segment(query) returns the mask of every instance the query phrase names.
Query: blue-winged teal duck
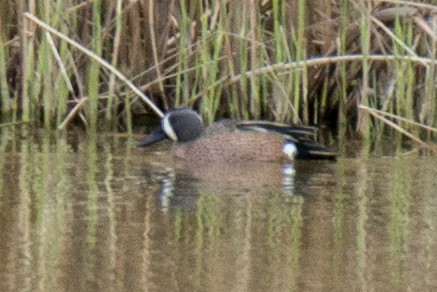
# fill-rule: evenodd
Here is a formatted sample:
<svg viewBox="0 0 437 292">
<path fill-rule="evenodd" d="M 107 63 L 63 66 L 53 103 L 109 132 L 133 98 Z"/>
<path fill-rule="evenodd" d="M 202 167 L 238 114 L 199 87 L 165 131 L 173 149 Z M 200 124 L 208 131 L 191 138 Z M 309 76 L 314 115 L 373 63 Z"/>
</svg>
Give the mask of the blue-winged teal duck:
<svg viewBox="0 0 437 292">
<path fill-rule="evenodd" d="M 335 153 L 315 142 L 315 128 L 302 126 L 292 127 L 286 125 L 261 121 L 245 121 L 237 122 L 229 120 L 224 120 L 213 123 L 210 127 L 205 127 L 199 114 L 190 109 L 177 109 L 167 113 L 161 121 L 161 125 L 140 143 L 139 147 L 146 147 L 156 142 L 166 139 L 170 139 L 176 142 L 172 150 L 176 157 L 197 162 L 228 162 L 259 161 L 288 161 L 296 159 L 335 159 Z"/>
</svg>

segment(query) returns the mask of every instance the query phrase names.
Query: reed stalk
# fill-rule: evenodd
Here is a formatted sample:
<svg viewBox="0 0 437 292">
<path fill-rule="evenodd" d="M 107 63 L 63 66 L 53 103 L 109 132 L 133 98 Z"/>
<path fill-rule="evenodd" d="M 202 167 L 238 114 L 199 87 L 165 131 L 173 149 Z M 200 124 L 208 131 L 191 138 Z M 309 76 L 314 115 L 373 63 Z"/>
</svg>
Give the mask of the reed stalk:
<svg viewBox="0 0 437 292">
<path fill-rule="evenodd" d="M 338 138 L 340 151 L 342 154 L 345 150 L 347 130 L 348 125 L 347 122 L 347 105 L 346 107 L 348 96 L 347 90 L 348 84 L 348 71 L 346 63 L 343 62 L 339 64 L 340 80 L 340 92 L 336 94 L 338 105 L 337 124 L 338 122 Z M 340 42 L 339 55 L 343 55 L 347 54 L 347 45 L 349 20 L 349 1 L 345 0 L 342 0 L 340 6 Z M 323 101 L 322 107 L 325 109 L 327 101 L 327 85 L 325 80 L 325 85 L 323 93 Z"/>
<path fill-rule="evenodd" d="M 98 105 L 99 89 L 100 83 L 99 79 L 100 67 L 99 63 L 93 60 L 90 64 L 88 68 L 87 77 L 88 82 L 87 86 L 88 90 L 88 119 L 90 126 L 90 131 L 92 132 L 96 131 L 97 127 Z M 94 1 L 92 10 L 93 14 L 92 31 L 92 50 L 98 55 L 102 55 L 102 38 L 101 13 L 102 5 L 101 1 Z"/>
<path fill-rule="evenodd" d="M 369 105 L 369 98 L 368 94 L 370 89 L 369 79 L 370 65 L 368 58 L 369 53 L 370 49 L 370 32 L 372 28 L 371 25 L 370 19 L 369 19 L 372 7 L 371 8 L 371 3 L 363 0 L 361 0 L 360 5 L 362 9 L 360 20 L 360 45 L 363 57 L 361 65 L 362 67 L 362 82 L 360 91 L 359 104 L 362 105 Z M 363 135 L 364 139 L 365 153 L 371 153 L 371 144 L 372 140 L 371 131 L 371 124 L 368 119 L 367 115 L 362 115 L 358 112 L 357 130 Z"/>
<path fill-rule="evenodd" d="M 32 119 L 31 104 L 32 92 L 31 88 L 32 84 L 37 83 L 35 78 L 33 69 L 35 61 L 34 50 L 34 42 L 29 40 L 29 35 L 33 34 L 35 29 L 32 23 L 28 22 L 25 18 L 18 22 L 21 23 L 21 39 L 22 49 L 21 53 L 22 61 L 21 63 L 23 80 L 21 86 L 21 99 L 22 117 L 23 121 L 28 122 Z M 23 13 L 25 11 L 24 2 L 19 0 L 17 7 L 19 13 Z M 28 11 L 35 13 L 35 5 L 34 1 L 29 1 L 28 6 Z"/>
<path fill-rule="evenodd" d="M 116 68 L 118 63 L 119 51 L 121 39 L 122 27 L 122 0 L 117 0 L 116 4 L 115 19 L 115 28 L 113 45 L 111 61 L 111 66 Z M 113 121 L 113 117 L 116 113 L 115 114 L 114 98 L 116 86 L 116 75 L 112 73 L 109 77 L 108 92 L 108 97 L 106 105 L 106 110 L 105 117 L 107 122 Z"/>
<path fill-rule="evenodd" d="M 183 105 L 185 100 L 187 100 L 190 95 L 190 91 L 189 74 L 183 73 L 189 69 L 189 51 L 185 48 L 190 47 L 191 43 L 190 34 L 191 22 L 187 8 L 188 8 L 186 0 L 181 0 L 180 7 L 181 5 L 180 14 L 180 24 L 179 46 L 180 50 L 178 52 L 179 59 L 178 64 L 178 69 L 176 79 L 175 90 L 175 107 L 179 107 Z"/>
<path fill-rule="evenodd" d="M 308 90 L 303 87 L 302 77 L 306 75 L 307 69 L 305 62 L 302 67 L 302 71 L 295 71 L 293 74 L 294 81 L 293 82 L 293 90 L 294 108 L 298 113 L 302 112 L 302 117 L 294 115 L 292 121 L 296 124 L 302 121 L 307 124 L 309 119 L 308 116 L 308 99 L 307 94 Z M 294 41 L 295 43 L 295 48 L 294 60 L 298 62 L 304 60 L 305 54 L 304 55 L 305 47 L 305 34 L 304 36 L 305 29 L 306 5 L 304 0 L 298 0 L 298 16 L 297 27 L 294 31 L 291 29 L 292 32 L 295 32 L 296 36 Z"/>
<path fill-rule="evenodd" d="M 396 95 L 396 99 L 392 109 L 394 113 L 401 115 L 408 119 L 413 119 L 413 93 L 412 89 L 414 78 L 413 68 L 410 62 L 398 61 L 394 63 L 394 67 L 397 85 Z M 409 46 L 412 42 L 412 27 L 407 23 L 403 23 L 398 14 L 396 17 L 394 28 L 396 42 L 393 47 L 394 55 L 399 56 L 405 55 L 405 53 L 413 54 Z M 403 142 L 400 135 L 396 135 L 396 142 L 397 151 L 400 152 L 403 146 Z"/>
<path fill-rule="evenodd" d="M 293 96 L 291 91 L 295 80 L 290 76 L 293 76 L 293 70 L 290 70 L 287 74 L 279 76 L 277 74 L 270 72 L 267 74 L 271 76 L 271 81 L 266 80 L 267 86 L 272 87 L 272 96 L 271 107 L 273 111 L 273 116 L 278 120 L 283 120 L 290 119 L 290 116 L 299 114 L 295 111 L 291 112 L 290 107 L 294 109 L 293 104 L 291 100 Z M 286 23 L 286 9 L 284 1 L 272 0 L 272 18 L 273 22 L 272 43 L 271 47 L 274 47 L 274 55 L 273 59 L 269 64 L 283 63 L 292 60 L 292 55 L 291 51 L 292 49 L 288 43 L 288 41 L 291 37 L 290 35 L 285 33 L 287 31 L 287 25 L 290 25 L 290 29 L 293 29 L 290 23 Z M 269 55 L 267 51 L 265 55 Z"/>
<path fill-rule="evenodd" d="M 1 108 L 2 116 L 4 121 L 11 121 L 11 100 L 9 90 L 9 86 L 7 80 L 7 61 L 8 57 L 7 52 L 5 46 L 1 45 L 5 43 L 5 38 L 3 30 L 1 28 L 1 21 L 0 24 L 0 86 Z"/>
<path fill-rule="evenodd" d="M 260 62 L 263 62 L 260 52 L 258 44 L 259 35 L 258 31 L 260 27 L 258 8 L 258 5 L 256 5 L 255 0 L 249 0 L 247 9 L 248 9 L 249 20 L 248 21 L 248 30 L 249 46 L 248 50 L 249 56 L 249 65 L 251 69 L 258 68 Z M 250 99 L 248 108 L 251 118 L 259 119 L 261 115 L 261 111 L 260 80 L 263 77 L 259 78 L 253 78 L 249 80 L 250 95 Z"/>
</svg>

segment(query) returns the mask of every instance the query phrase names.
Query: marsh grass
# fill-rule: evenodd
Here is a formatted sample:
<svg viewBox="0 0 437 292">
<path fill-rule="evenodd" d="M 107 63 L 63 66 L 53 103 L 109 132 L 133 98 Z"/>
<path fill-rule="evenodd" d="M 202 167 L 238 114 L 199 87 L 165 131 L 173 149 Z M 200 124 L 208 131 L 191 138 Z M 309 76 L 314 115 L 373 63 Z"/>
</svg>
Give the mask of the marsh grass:
<svg viewBox="0 0 437 292">
<path fill-rule="evenodd" d="M 313 124 L 327 128 L 336 139 L 341 153 L 350 139 L 360 137 L 364 153 L 383 153 L 385 137 L 391 137 L 393 149 L 401 152 L 409 140 L 422 147 L 437 138 L 433 128 L 437 127 L 436 74 L 436 39 L 432 24 L 437 6 L 423 2 L 380 1 L 378 5 L 368 1 L 340 1 L 336 4 L 320 1 L 289 0 L 243 1 L 137 1 L 131 2 L 102 0 L 89 2 L 54 0 L 50 1 L 28 1 L 27 6 L 21 2 L 1 1 L 0 78 L 2 123 L 25 121 L 40 126 L 63 129 L 69 125 L 81 124 L 90 129 L 133 131 L 135 117 L 153 111 L 162 114 L 146 97 L 137 98 L 139 87 L 163 109 L 190 105 L 199 110 L 208 123 L 224 116 L 239 119 L 265 119 L 297 124 Z M 24 11 L 34 15 L 60 33 L 35 25 L 35 20 L 23 16 Z M 97 56 L 91 56 L 74 41 L 90 49 Z M 404 122 L 403 119 L 416 122 L 423 127 Z M 125 73 L 114 71 L 114 67 Z"/>
<path fill-rule="evenodd" d="M 11 121 L 12 109 L 8 88 L 7 75 L 7 65 L 6 61 L 8 58 L 7 52 L 4 46 L 0 46 L 0 79 L 1 109 L 3 121 Z M 5 43 L 3 39 L 3 36 L 0 32 L 0 42 L 1 44 Z"/>
</svg>

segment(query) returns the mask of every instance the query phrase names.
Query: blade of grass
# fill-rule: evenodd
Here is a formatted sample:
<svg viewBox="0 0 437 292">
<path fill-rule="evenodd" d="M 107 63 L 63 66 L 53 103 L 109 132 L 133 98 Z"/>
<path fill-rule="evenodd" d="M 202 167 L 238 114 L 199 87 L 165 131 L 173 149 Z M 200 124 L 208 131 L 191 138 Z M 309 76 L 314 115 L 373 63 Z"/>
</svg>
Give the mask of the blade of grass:
<svg viewBox="0 0 437 292">
<path fill-rule="evenodd" d="M 119 50 L 121 37 L 122 27 L 122 0 L 117 0 L 116 7 L 115 26 L 115 30 L 113 46 L 111 66 L 115 68 L 117 67 L 118 61 Z M 116 84 L 115 83 L 115 78 L 116 78 L 115 74 L 111 74 L 109 78 L 108 93 L 108 98 L 106 106 L 106 121 L 110 121 L 115 113 L 115 108 L 113 105 L 114 101 L 115 89 Z"/>
<path fill-rule="evenodd" d="M 371 108 L 361 105 L 357 106 L 363 110 L 364 110 L 385 124 L 394 129 L 400 133 L 404 135 L 423 146 L 427 145 L 426 143 L 421 140 L 421 139 L 410 133 L 393 122 L 385 118 L 381 115 L 376 112 Z"/>
<path fill-rule="evenodd" d="M 395 119 L 412 125 L 423 128 L 429 131 L 436 132 L 437 134 L 437 128 L 436 128 L 420 123 L 414 121 L 397 115 L 379 110 L 377 109 L 368 107 L 363 105 L 359 105 L 359 108 L 377 113 L 383 116 L 387 116 L 387 117 Z"/>
<path fill-rule="evenodd" d="M 0 27 L 0 86 L 1 108 L 3 121 L 10 121 L 11 117 L 11 106 L 10 101 L 9 86 L 7 80 L 7 67 L 6 65 L 8 56 L 7 55 L 7 50 L 5 49 L 4 42 L 3 30 Z"/>
</svg>

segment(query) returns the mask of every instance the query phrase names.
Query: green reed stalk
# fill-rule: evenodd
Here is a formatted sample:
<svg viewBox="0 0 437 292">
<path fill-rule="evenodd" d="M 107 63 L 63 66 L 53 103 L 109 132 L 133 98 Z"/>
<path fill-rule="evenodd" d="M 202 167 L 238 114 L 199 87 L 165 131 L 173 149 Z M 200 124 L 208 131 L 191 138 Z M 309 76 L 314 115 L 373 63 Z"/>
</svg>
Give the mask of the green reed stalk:
<svg viewBox="0 0 437 292">
<path fill-rule="evenodd" d="M 336 102 L 338 102 L 339 106 L 337 119 L 338 123 L 338 137 L 339 153 L 345 152 L 347 127 L 346 106 L 348 95 L 347 91 L 348 81 L 348 70 L 347 65 L 344 61 L 339 64 L 340 68 L 340 93 L 333 98 L 337 98 Z M 342 0 L 340 3 L 340 25 L 339 29 L 340 37 L 340 44 L 339 55 L 347 54 L 347 36 L 349 21 L 349 0 Z M 321 107 L 324 108 L 326 104 Z M 324 94 L 327 94 L 326 90 Z"/>
<path fill-rule="evenodd" d="M 178 50 L 178 58 L 179 56 L 178 69 L 176 79 L 175 106 L 176 107 L 183 105 L 185 100 L 190 96 L 190 92 L 189 73 L 187 73 L 189 68 L 189 52 L 187 49 L 191 44 L 190 34 L 190 30 L 191 22 L 186 8 L 187 6 L 185 0 L 180 0 L 180 8 L 181 16 L 179 26 L 180 30 L 180 34 Z"/>
<path fill-rule="evenodd" d="M 31 101 L 33 91 L 31 87 L 33 84 L 38 83 L 35 77 L 34 72 L 35 57 L 34 48 L 34 42 L 29 40 L 28 31 L 31 31 L 29 21 L 26 19 L 20 19 L 23 25 L 22 26 L 21 38 L 22 48 L 21 52 L 22 58 L 22 64 L 21 62 L 23 80 L 22 81 L 21 105 L 22 109 L 22 121 L 28 122 L 32 120 L 32 116 Z M 20 16 L 25 12 L 24 2 L 18 0 L 17 7 L 18 5 L 17 11 Z M 35 5 L 34 1 L 29 1 L 28 6 L 28 11 L 34 14 L 35 10 Z"/>
<path fill-rule="evenodd" d="M 370 64 L 367 58 L 369 54 L 370 46 L 370 37 L 371 25 L 370 20 L 371 8 L 371 4 L 364 0 L 360 0 L 360 6 L 366 10 L 361 12 L 360 25 L 360 43 L 363 56 L 362 65 L 362 83 L 360 93 L 360 104 L 369 105 L 368 92 L 369 86 L 370 88 L 369 79 Z M 359 112 L 357 130 L 363 134 L 365 147 L 365 155 L 371 152 L 372 133 L 370 125 L 371 124 L 366 112 Z"/>
<path fill-rule="evenodd" d="M 50 128 L 52 117 L 54 114 L 54 108 L 56 105 L 53 86 L 54 82 L 52 74 L 52 68 L 54 68 L 52 59 L 50 55 L 50 50 L 47 41 L 43 41 L 39 48 L 38 53 L 37 74 L 41 77 L 43 86 L 40 89 L 41 94 L 38 94 L 34 99 L 36 103 L 32 105 L 37 113 L 40 103 L 37 96 L 42 95 L 42 99 L 44 123 L 44 127 Z M 39 120 L 38 114 L 37 116 Z"/>
<path fill-rule="evenodd" d="M 415 100 L 414 92 L 416 84 L 417 84 L 416 79 L 416 72 L 415 74 L 416 69 L 415 65 L 410 61 L 406 61 L 405 67 L 406 67 L 404 72 L 406 81 L 405 92 L 405 100 L 404 104 L 405 108 L 405 117 L 408 119 L 415 120 L 415 105 L 414 98 Z M 406 40 L 407 44 L 411 47 L 414 41 L 413 30 L 412 24 L 408 22 L 405 27 L 406 35 Z M 415 127 L 411 129 L 414 135 L 418 136 L 419 132 L 418 128 Z"/>
<path fill-rule="evenodd" d="M 223 58 L 222 65 L 223 65 L 220 69 L 220 78 L 226 78 L 229 76 L 233 76 L 237 75 L 236 69 L 237 65 L 235 61 L 235 57 L 233 47 L 235 36 L 228 32 L 232 32 L 233 24 L 230 20 L 230 15 L 233 13 L 227 14 L 226 12 L 228 8 L 227 1 L 219 1 L 219 12 L 217 22 L 217 30 L 222 31 L 221 34 L 222 41 L 221 52 Z M 239 95 L 238 90 L 236 86 L 228 86 L 226 92 L 221 92 L 228 98 L 223 100 L 224 104 L 223 108 L 227 108 L 232 118 L 233 117 L 239 117 L 239 113 L 240 108 L 239 103 Z"/>
<path fill-rule="evenodd" d="M 299 114 L 299 108 L 302 108 L 303 118 L 304 124 L 308 124 L 308 102 L 307 89 L 302 85 L 303 79 L 306 74 L 307 70 L 306 65 L 303 68 L 304 75 L 298 69 L 294 76 L 295 80 L 294 87 L 295 109 Z M 305 37 L 306 1 L 304 0 L 299 0 L 298 5 L 298 19 L 297 32 L 295 60 L 300 61 L 305 58 Z M 298 123 L 300 119 L 299 117 L 294 117 L 293 122 Z M 300 100 L 301 95 L 302 99 Z"/>
<path fill-rule="evenodd" d="M 437 92 L 435 85 L 435 81 L 437 77 L 437 74 L 435 66 L 428 66 L 425 70 L 424 75 L 426 76 L 424 84 L 424 88 L 420 95 L 423 95 L 421 108 L 419 110 L 419 122 L 424 123 L 428 125 L 432 125 L 437 126 L 437 100 L 436 98 Z M 435 60 L 437 55 L 437 45 L 435 41 L 430 41 L 430 49 L 429 47 L 430 54 Z M 428 132 L 428 139 L 432 140 L 433 135 L 435 138 L 437 135 L 430 132 Z"/>
<path fill-rule="evenodd" d="M 210 123 L 215 119 L 220 104 L 221 94 L 221 86 L 211 86 L 219 79 L 220 67 L 219 69 L 220 56 L 222 52 L 223 44 L 223 39 L 224 31 L 220 20 L 217 24 L 217 28 L 210 28 L 209 19 L 205 16 L 201 16 L 201 36 L 200 43 L 201 41 L 200 51 L 201 77 L 202 83 L 200 86 L 200 90 L 206 93 L 202 100 L 202 112 L 206 118 L 207 122 Z M 211 33 L 212 30 L 216 32 L 212 36 Z M 200 5 L 202 9 L 202 4 L 200 4 Z M 209 91 L 208 88 L 212 88 Z"/>
<path fill-rule="evenodd" d="M 40 81 L 42 85 L 39 89 L 39 92 L 34 92 L 34 99 L 35 103 L 33 105 L 37 120 L 39 120 L 39 109 L 42 102 L 43 109 L 42 113 L 44 118 L 44 127 L 50 128 L 52 118 L 54 114 L 54 109 L 56 105 L 55 99 L 54 84 L 53 76 L 57 76 L 52 71 L 54 67 L 53 60 L 51 57 L 50 49 L 47 40 L 43 40 L 38 49 L 36 73 L 41 79 Z M 51 3 L 50 1 L 38 1 L 38 10 L 44 12 L 43 19 L 48 23 L 50 19 Z M 39 96 L 43 96 L 41 101 Z"/>
<path fill-rule="evenodd" d="M 281 23 L 285 17 L 285 12 L 284 1 L 274 0 L 272 2 L 272 7 L 273 29 L 273 36 L 275 48 L 275 62 L 279 63 L 280 62 L 284 61 L 286 54 L 283 50 L 283 42 L 280 41 L 283 37 L 282 33 L 283 27 Z"/>
<path fill-rule="evenodd" d="M 200 25 L 201 29 L 199 43 L 200 41 L 200 50 L 199 54 L 196 59 L 196 63 L 200 64 L 200 66 L 196 66 L 196 74 L 195 81 L 199 87 L 199 91 L 205 93 L 202 97 L 202 107 L 201 112 L 205 119 L 207 123 L 213 122 L 212 121 L 215 111 L 214 106 L 214 98 L 216 97 L 211 94 L 215 88 L 208 90 L 209 86 L 209 75 L 211 67 L 207 65 L 210 61 L 211 57 L 210 54 L 211 46 L 209 41 L 212 37 L 211 34 L 211 30 L 209 26 L 209 17 L 204 13 L 205 9 L 204 9 L 202 1 L 198 1 L 199 9 L 200 13 L 203 13 L 200 17 Z M 214 75 L 214 79 L 216 76 L 217 72 L 210 72 Z M 201 82 L 196 82 L 198 80 Z"/>
<path fill-rule="evenodd" d="M 236 71 L 233 53 L 232 48 L 232 35 L 227 33 L 223 36 L 223 40 L 225 61 L 224 61 L 226 69 L 222 73 L 231 76 L 236 76 Z M 227 94 L 228 98 L 226 102 L 231 117 L 238 118 L 240 117 L 239 104 L 239 95 L 236 86 L 229 86 Z M 224 30 L 229 31 L 226 20 L 224 22 L 220 20 L 222 22 L 222 26 Z M 222 2 L 220 10 L 222 10 L 224 6 Z"/>
<path fill-rule="evenodd" d="M 12 113 L 11 102 L 9 90 L 9 86 L 7 80 L 7 69 L 8 53 L 6 41 L 8 40 L 7 37 L 9 32 L 7 28 L 12 26 L 10 14 L 10 7 L 9 3 L 0 1 L 1 5 L 0 10 L 0 21 L 1 25 L 0 30 L 0 98 L 1 102 L 2 122 L 10 122 L 12 117 L 11 115 Z"/>
<path fill-rule="evenodd" d="M 408 61 L 399 60 L 394 62 L 394 67 L 396 79 L 396 84 L 395 103 L 393 109 L 393 113 L 404 117 L 408 119 L 414 119 L 414 112 L 413 95 L 414 69 L 412 63 Z M 393 45 L 393 52 L 395 56 L 402 56 L 406 54 L 404 47 L 406 47 L 412 43 L 412 26 L 402 21 L 397 14 L 395 21 L 394 31 L 396 37 L 402 45 L 399 45 L 397 41 Z M 396 131 L 395 138 L 396 136 L 396 148 L 399 153 L 403 147 L 403 138 L 402 134 Z"/>
<path fill-rule="evenodd" d="M 257 43 L 258 41 L 258 32 L 260 24 L 259 19 L 257 5 L 248 5 L 249 15 L 249 30 L 248 34 L 249 38 L 249 43 L 250 69 L 254 70 L 258 68 L 258 64 L 262 62 Z M 261 104 L 259 77 L 249 78 L 250 92 L 249 110 L 252 118 L 260 118 Z"/>
<path fill-rule="evenodd" d="M 56 126 L 59 127 L 67 113 L 68 108 L 67 107 L 67 103 L 69 94 L 74 92 L 71 92 L 68 85 L 67 86 L 67 81 L 62 78 L 61 74 L 58 75 L 60 76 L 56 78 L 55 87 L 56 97 L 55 95 L 56 103 L 56 108 L 57 112 L 56 117 Z M 61 60 L 66 60 L 69 53 L 67 44 L 64 42 L 60 42 L 60 56 Z"/>
<path fill-rule="evenodd" d="M 268 74 L 264 75 L 258 77 L 258 88 L 260 100 L 260 109 L 257 118 L 262 118 L 263 112 L 271 112 L 271 108 L 269 107 L 271 92 L 271 88 L 270 79 Z M 270 59 L 266 50 L 266 46 L 267 38 L 264 32 L 265 28 L 263 24 L 259 20 L 259 27 L 260 33 L 258 33 L 259 53 L 259 62 L 260 66 L 270 63 Z"/>
<path fill-rule="evenodd" d="M 284 1 L 272 0 L 273 35 L 274 57 L 273 62 L 276 63 L 288 62 L 292 60 L 291 52 L 291 48 L 289 44 L 289 40 L 292 39 L 285 31 L 287 26 L 286 6 Z M 267 98 L 271 98 L 271 101 L 274 105 L 274 115 L 276 120 L 284 120 L 289 118 L 292 114 L 290 108 L 291 91 L 293 87 L 294 81 L 293 75 L 295 71 L 294 69 L 290 69 L 287 75 L 278 76 L 278 75 L 272 72 L 273 80 L 269 82 L 269 87 L 272 87 L 272 92 L 264 97 Z"/>
<path fill-rule="evenodd" d="M 55 83 L 55 90 L 56 94 L 55 98 L 56 108 L 56 125 L 59 126 L 62 122 L 67 113 L 67 103 L 69 94 L 73 94 L 73 92 L 69 90 L 72 86 L 67 85 L 67 82 L 71 83 L 71 81 L 66 81 L 61 74 L 54 75 Z M 70 30 L 74 31 L 74 28 L 66 24 L 64 20 L 67 15 L 68 15 L 69 19 L 75 19 L 76 15 L 72 13 L 68 14 L 64 13 L 67 4 L 65 0 L 60 0 L 55 3 L 54 7 L 54 11 L 52 12 L 53 18 L 53 24 L 57 23 L 56 25 L 62 33 L 68 34 Z M 64 42 L 58 42 L 59 46 L 59 56 L 60 60 L 68 60 L 68 57 L 70 54 L 67 44 Z M 63 69 L 57 68 L 57 73 Z"/>
<path fill-rule="evenodd" d="M 122 0 L 117 0 L 116 5 L 115 28 L 113 45 L 112 52 L 112 59 L 111 64 L 113 67 L 117 67 L 118 61 L 118 55 L 120 44 L 122 28 Z M 114 106 L 114 98 L 116 82 L 116 78 L 115 74 L 111 74 L 109 80 L 109 88 L 105 117 L 108 122 L 112 120 L 112 118 L 116 113 L 116 106 Z M 126 99 L 125 102 L 130 103 Z"/>
<path fill-rule="evenodd" d="M 99 84 L 99 72 L 100 66 L 98 62 L 92 60 L 89 65 L 88 70 L 88 115 L 90 128 L 91 132 L 95 132 L 97 128 L 98 108 Z M 101 9 L 102 5 L 101 0 L 96 0 L 98 1 L 94 1 L 92 10 L 93 12 L 92 39 L 92 49 L 96 54 L 100 56 L 102 52 L 102 37 L 101 14 Z"/>
<path fill-rule="evenodd" d="M 238 62 L 239 67 L 238 70 L 241 75 L 239 86 L 240 102 L 240 112 L 245 120 L 249 118 L 248 105 L 250 101 L 250 96 L 248 91 L 248 87 L 249 79 L 246 74 L 249 70 L 248 57 L 250 53 L 246 39 L 246 14 L 241 19 L 237 19 L 236 22 L 241 29 L 239 32 L 239 38 L 238 42 L 237 55 L 239 59 Z M 244 15 L 246 13 L 240 12 Z"/>
<path fill-rule="evenodd" d="M 3 32 L 0 27 L 0 90 L 1 104 L 2 118 L 2 122 L 11 121 L 11 106 L 10 101 L 9 86 L 7 82 L 7 72 L 6 63 L 8 58 L 5 45 Z"/>
</svg>

